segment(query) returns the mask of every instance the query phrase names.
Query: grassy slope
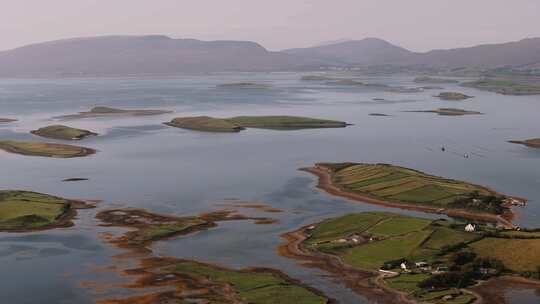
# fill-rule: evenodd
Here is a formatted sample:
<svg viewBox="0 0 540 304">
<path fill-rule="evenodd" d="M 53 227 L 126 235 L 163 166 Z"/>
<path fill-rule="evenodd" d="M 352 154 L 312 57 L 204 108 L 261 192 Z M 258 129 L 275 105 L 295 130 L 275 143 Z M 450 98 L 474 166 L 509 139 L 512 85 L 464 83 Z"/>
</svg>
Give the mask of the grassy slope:
<svg viewBox="0 0 540 304">
<path fill-rule="evenodd" d="M 31 156 L 53 157 L 66 158 L 79 157 L 94 153 L 93 150 L 82 147 L 70 145 L 36 142 L 27 142 L 19 141 L 5 140 L 0 142 L 0 149 L 13 153 Z"/>
<path fill-rule="evenodd" d="M 74 128 L 62 125 L 52 125 L 35 130 L 30 133 L 44 137 L 66 140 L 81 139 L 87 136 L 96 135 L 98 134 L 86 130 Z"/>
<path fill-rule="evenodd" d="M 336 172 L 333 179 L 334 183 L 346 190 L 369 195 L 387 201 L 426 205 L 436 207 L 444 208 L 455 199 L 469 195 L 476 191 L 483 195 L 489 195 L 494 194 L 485 188 L 461 181 L 453 180 L 430 175 L 409 169 L 390 165 L 379 164 L 375 165 L 369 164 L 352 164 L 341 169 Z"/>
<path fill-rule="evenodd" d="M 326 299 L 300 286 L 292 284 L 270 272 L 242 272 L 217 268 L 193 262 L 185 262 L 175 265 L 174 271 L 182 273 L 192 274 L 203 276 L 215 282 L 226 283 L 232 285 L 237 294 L 248 303 L 258 304 L 283 303 L 312 304 L 326 303 Z"/>
<path fill-rule="evenodd" d="M 10 230 L 17 229 L 24 229 L 37 228 L 49 225 L 54 224 L 58 218 L 66 212 L 69 208 L 69 202 L 61 198 L 39 193 L 20 191 L 14 191 L 4 190 L 0 192 L 0 229 Z"/>
</svg>

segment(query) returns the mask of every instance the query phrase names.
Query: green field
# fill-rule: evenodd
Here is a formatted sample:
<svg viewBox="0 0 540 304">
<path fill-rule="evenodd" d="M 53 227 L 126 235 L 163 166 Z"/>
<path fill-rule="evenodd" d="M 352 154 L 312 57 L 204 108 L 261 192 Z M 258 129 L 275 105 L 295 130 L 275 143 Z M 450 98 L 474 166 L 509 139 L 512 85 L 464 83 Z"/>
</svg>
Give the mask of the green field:
<svg viewBox="0 0 540 304">
<path fill-rule="evenodd" d="M 533 272 L 537 271 L 540 264 L 540 239 L 513 239 L 491 238 L 486 238 L 472 244 L 471 246 L 474 252 L 483 257 L 494 258 L 501 261 L 506 267 L 515 272 Z"/>
<path fill-rule="evenodd" d="M 62 125 L 53 125 L 45 127 L 35 130 L 31 131 L 32 134 L 37 135 L 43 137 L 58 139 L 65 140 L 79 140 L 84 138 L 88 136 L 95 136 L 98 134 L 86 130 L 74 128 Z"/>
<path fill-rule="evenodd" d="M 30 156 L 52 157 L 57 158 L 70 158 L 88 156 L 86 155 L 94 154 L 96 151 L 92 149 L 78 146 L 50 143 L 4 140 L 0 142 L 0 150 L 12 153 Z"/>
<path fill-rule="evenodd" d="M 305 288 L 290 282 L 270 271 L 237 271 L 214 267 L 210 265 L 187 261 L 174 265 L 171 269 L 173 272 L 190 276 L 197 276 L 209 280 L 214 283 L 229 284 L 241 299 L 247 303 L 260 304 L 287 303 L 308 304 L 322 304 L 327 303 L 327 299 Z"/>
<path fill-rule="evenodd" d="M 501 206 L 503 197 L 484 187 L 461 181 L 443 178 L 406 168 L 384 164 L 362 164 L 347 163 L 343 164 L 318 164 L 318 166 L 326 167 L 333 171 L 332 182 L 346 191 L 365 195 L 388 202 L 424 205 L 437 208 L 459 208 L 497 213 L 504 211 Z M 497 200 L 489 201 L 486 197 L 496 197 Z"/>
<path fill-rule="evenodd" d="M 494 92 L 501 94 L 508 95 L 536 95 L 540 94 L 540 83 L 536 82 L 531 82 L 526 80 L 522 81 L 519 81 L 501 78 L 487 78 L 479 80 L 465 83 L 461 84 L 466 87 L 471 87 L 483 90 Z"/>
<path fill-rule="evenodd" d="M 320 252 L 336 256 L 346 264 L 359 269 L 376 271 L 381 268 L 398 272 L 399 276 L 386 279 L 388 287 L 408 293 L 412 297 L 421 301 L 432 303 L 441 303 L 443 296 L 452 296 L 446 303 L 461 304 L 470 303 L 475 299 L 472 295 L 459 291 L 456 285 L 424 290 L 419 283 L 447 274 L 459 278 L 466 277 L 473 280 L 488 279 L 501 273 L 512 274 L 528 273 L 534 275 L 540 268 L 540 236 L 538 232 L 498 230 L 489 226 L 477 225 L 476 232 L 464 232 L 465 223 L 445 220 L 431 220 L 383 212 L 367 212 L 344 215 L 340 217 L 328 219 L 305 229 L 306 239 L 299 247 L 308 252 Z M 334 168 L 339 171 L 348 168 L 348 174 L 362 174 L 378 176 L 377 168 L 358 167 L 352 168 L 337 164 Z M 440 265 L 452 270 L 441 273 L 432 273 Z M 410 271 L 402 272 L 399 266 L 405 261 Z M 419 262 L 427 262 L 428 269 L 414 266 Z M 405 169 L 399 173 L 413 174 L 416 172 Z M 479 269 L 489 269 L 487 273 Z"/>
<path fill-rule="evenodd" d="M 19 231 L 30 230 L 53 225 L 57 223 L 60 217 L 70 210 L 70 202 L 64 199 L 44 194 L 22 191 L 0 190 L 0 231 Z"/>
</svg>

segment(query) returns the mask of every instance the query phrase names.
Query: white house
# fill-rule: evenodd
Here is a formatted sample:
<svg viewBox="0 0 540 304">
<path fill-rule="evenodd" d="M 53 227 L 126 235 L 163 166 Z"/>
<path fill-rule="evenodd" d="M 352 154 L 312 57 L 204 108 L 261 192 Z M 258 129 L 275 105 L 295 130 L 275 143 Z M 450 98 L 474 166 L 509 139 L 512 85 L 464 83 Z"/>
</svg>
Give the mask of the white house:
<svg viewBox="0 0 540 304">
<path fill-rule="evenodd" d="M 468 232 L 474 232 L 476 229 L 475 225 L 469 223 L 465 228 L 465 231 Z"/>
<path fill-rule="evenodd" d="M 405 262 L 402 262 L 400 265 L 401 269 L 405 271 L 407 271 L 407 266 Z"/>
</svg>

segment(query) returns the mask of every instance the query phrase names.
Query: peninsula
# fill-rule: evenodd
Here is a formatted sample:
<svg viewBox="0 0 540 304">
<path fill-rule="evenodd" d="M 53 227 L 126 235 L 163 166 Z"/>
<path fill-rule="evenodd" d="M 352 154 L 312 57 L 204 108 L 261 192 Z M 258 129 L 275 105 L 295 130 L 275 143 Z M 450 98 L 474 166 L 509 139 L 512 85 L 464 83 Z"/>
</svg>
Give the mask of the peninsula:
<svg viewBox="0 0 540 304">
<path fill-rule="evenodd" d="M 474 302 L 479 294 L 468 289 L 478 282 L 500 277 L 515 281 L 521 281 L 540 289 L 540 255 L 536 254 L 540 247 L 540 233 L 536 231 L 512 231 L 497 229 L 489 226 L 469 224 L 455 221 L 426 219 L 383 212 L 366 212 L 349 214 L 310 225 L 283 235 L 287 242 L 279 248 L 279 253 L 284 256 L 308 262 L 310 266 L 323 269 L 331 273 L 353 290 L 379 303 L 408 303 L 412 302 L 461 304 Z M 494 292 L 481 287 L 484 293 Z"/>
<path fill-rule="evenodd" d="M 313 304 L 324 304 L 332 302 L 320 292 L 309 287 L 277 270 L 265 268 L 250 268 L 238 270 L 196 261 L 171 258 L 146 258 L 139 262 L 139 268 L 124 271 L 126 275 L 139 277 L 136 281 L 127 287 L 136 290 L 144 290 L 149 288 L 158 289 L 152 293 L 122 298 L 99 300 L 97 304 L 137 304 L 160 303 L 239 303 L 265 304 L 284 303 Z"/>
<path fill-rule="evenodd" d="M 25 232 L 39 230 L 44 230 L 62 227 L 68 227 L 73 226 L 72 219 L 77 215 L 76 209 L 86 209 L 94 207 L 82 201 L 72 200 L 62 198 L 46 194 L 26 191 L 4 190 L 0 190 L 0 231 L 15 232 Z"/>
<path fill-rule="evenodd" d="M 524 145 L 528 147 L 535 148 L 540 148 L 540 138 L 533 138 L 535 139 L 520 140 L 516 140 L 508 141 L 511 143 L 520 144 Z"/>
<path fill-rule="evenodd" d="M 529 79 L 525 78 L 516 80 L 516 78 L 511 79 L 499 78 L 485 78 L 476 81 L 463 83 L 462 86 L 466 87 L 470 87 L 486 91 L 494 92 L 499 94 L 506 95 L 540 95 L 540 81 L 536 78 Z"/>
<path fill-rule="evenodd" d="M 318 188 L 331 194 L 362 202 L 396 208 L 443 214 L 451 216 L 494 222 L 509 228 L 513 228 L 511 221 L 513 214 L 509 206 L 516 204 L 526 204 L 524 199 L 508 197 L 489 188 L 462 181 L 448 179 L 431 175 L 411 169 L 387 164 L 339 163 L 320 163 L 311 168 L 301 169 L 317 176 L 319 180 Z"/>
</svg>

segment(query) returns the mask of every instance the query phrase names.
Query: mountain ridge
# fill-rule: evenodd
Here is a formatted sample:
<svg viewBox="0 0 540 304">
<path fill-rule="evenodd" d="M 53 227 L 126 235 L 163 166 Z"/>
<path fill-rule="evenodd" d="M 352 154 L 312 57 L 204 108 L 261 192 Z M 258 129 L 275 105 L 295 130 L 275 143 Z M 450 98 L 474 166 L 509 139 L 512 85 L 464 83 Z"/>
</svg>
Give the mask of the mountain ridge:
<svg viewBox="0 0 540 304">
<path fill-rule="evenodd" d="M 272 71 L 311 70 L 335 66 L 342 67 L 350 66 L 393 65 L 403 66 L 414 65 L 437 67 L 477 67 L 484 68 L 513 67 L 537 67 L 540 62 L 540 38 L 527 38 L 513 42 L 486 44 L 476 46 L 451 49 L 439 49 L 426 52 L 413 52 L 379 38 L 367 38 L 359 40 L 350 40 L 304 48 L 297 48 L 278 51 L 269 51 L 258 43 L 250 41 L 223 40 L 207 41 L 188 38 L 178 39 L 162 35 L 146 35 L 140 36 L 113 35 L 109 36 L 83 37 L 49 41 L 24 46 L 0 52 L 0 77 L 67 76 L 102 76 L 194 73 L 236 71 Z"/>
</svg>

